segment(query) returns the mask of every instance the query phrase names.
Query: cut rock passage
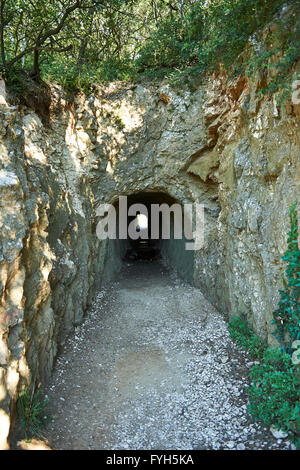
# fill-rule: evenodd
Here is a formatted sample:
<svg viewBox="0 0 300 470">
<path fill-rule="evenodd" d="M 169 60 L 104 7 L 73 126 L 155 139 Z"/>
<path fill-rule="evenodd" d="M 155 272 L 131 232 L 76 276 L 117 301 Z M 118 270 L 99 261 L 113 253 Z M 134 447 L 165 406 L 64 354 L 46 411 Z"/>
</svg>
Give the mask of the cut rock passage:
<svg viewBox="0 0 300 470">
<path fill-rule="evenodd" d="M 139 262 L 129 264 L 117 280 L 99 293 L 82 326 L 76 329 L 76 334 L 69 338 L 58 361 L 52 378 L 45 393 L 49 396 L 52 419 L 45 432 L 54 449 L 160 449 L 167 450 L 204 449 L 256 449 L 289 448 L 291 444 L 285 440 L 276 440 L 267 428 L 254 422 L 247 414 L 247 397 L 243 389 L 248 382 L 247 373 L 251 364 L 247 354 L 240 351 L 230 340 L 225 320 L 204 297 L 202 293 L 179 279 L 160 264 Z"/>
</svg>

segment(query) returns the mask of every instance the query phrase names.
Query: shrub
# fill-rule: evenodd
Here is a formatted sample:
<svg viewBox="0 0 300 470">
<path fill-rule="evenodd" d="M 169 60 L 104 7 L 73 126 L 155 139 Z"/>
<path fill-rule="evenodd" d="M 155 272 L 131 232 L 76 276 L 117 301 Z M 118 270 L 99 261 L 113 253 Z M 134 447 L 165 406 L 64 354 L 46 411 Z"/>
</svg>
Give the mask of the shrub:
<svg viewBox="0 0 300 470">
<path fill-rule="evenodd" d="M 26 439 L 30 439 L 35 437 L 39 438 L 43 436 L 41 436 L 41 430 L 45 423 L 45 420 L 49 417 L 45 413 L 45 409 L 48 404 L 48 399 L 40 400 L 39 391 L 35 392 L 30 392 L 29 388 L 25 387 L 21 393 L 18 398 L 17 405 L 17 412 L 21 427 L 25 434 Z"/>
<path fill-rule="evenodd" d="M 250 352 L 252 356 L 260 360 L 260 364 L 252 367 L 250 373 L 251 385 L 247 390 L 250 403 L 248 409 L 249 413 L 253 415 L 256 420 L 262 420 L 265 424 L 276 428 L 288 433 L 289 437 L 299 449 L 300 443 L 300 437 L 299 433 L 300 425 L 300 368 L 293 364 L 291 356 L 278 348 L 268 348 L 264 346 L 262 342 L 254 333 L 246 322 L 242 319 L 238 317 L 233 317 L 228 326 L 231 338 L 240 346 Z"/>
<path fill-rule="evenodd" d="M 230 321 L 228 327 L 232 340 L 245 349 L 250 352 L 252 356 L 260 360 L 260 364 L 252 367 L 250 373 L 251 385 L 247 389 L 250 403 L 248 409 L 249 413 L 253 415 L 256 420 L 262 420 L 265 424 L 276 428 L 288 433 L 289 437 L 299 449 L 300 443 L 300 437 L 299 433 L 300 425 L 300 370 L 293 364 L 291 356 L 279 349 L 265 347 L 261 340 L 254 333 L 249 326 L 246 321 L 239 317 L 233 317 Z"/>
<path fill-rule="evenodd" d="M 259 359 L 262 357 L 264 349 L 264 345 L 261 339 L 251 330 L 249 326 L 245 320 L 235 315 L 230 321 L 228 327 L 231 338 L 236 343 L 241 347 L 249 352 L 253 358 L 257 358 Z"/>
<path fill-rule="evenodd" d="M 299 433 L 300 425 L 300 408 L 299 377 L 296 368 L 293 364 L 290 356 L 286 353 L 277 349 L 267 348 L 264 353 L 261 364 L 252 367 L 250 374 L 252 385 L 248 388 L 248 392 L 250 400 L 249 411 L 255 418 L 263 420 L 265 424 L 269 425 L 288 433 L 291 440 L 299 447 L 300 443 L 300 437 Z"/>
<path fill-rule="evenodd" d="M 291 354 L 292 353 L 291 344 L 294 341 L 300 339 L 300 251 L 298 245 L 298 225 L 296 204 L 293 204 L 290 210 L 290 222 L 291 228 L 288 234 L 288 248 L 282 259 L 287 262 L 286 274 L 286 278 L 283 277 L 284 290 L 280 290 L 280 298 L 278 308 L 275 310 L 273 324 L 275 324 L 276 328 L 274 333 L 281 345 L 281 348 Z"/>
<path fill-rule="evenodd" d="M 300 35 L 299 18 L 300 11 L 299 6 L 294 0 L 275 0 L 271 2 L 267 0 L 221 0 L 217 2 L 198 2 L 192 3 L 187 7 L 184 21 L 178 17 L 173 18 L 168 17 L 155 28 L 146 41 L 141 43 L 136 63 L 139 72 L 145 73 L 145 69 L 159 72 L 163 69 L 167 77 L 172 79 L 175 70 L 177 84 L 185 83 L 190 73 L 194 73 L 198 77 L 209 71 L 218 70 L 220 63 L 230 76 L 245 73 L 249 75 L 255 72 L 272 70 L 272 75 L 266 77 L 266 84 L 258 90 L 259 94 L 275 93 L 280 90 L 283 98 L 287 96 L 290 91 L 290 73 L 299 58 L 299 39 Z M 278 25 L 274 33 L 268 32 L 262 41 L 262 32 L 264 28 L 271 20 L 274 24 L 274 14 Z M 291 5 L 290 13 L 281 19 L 278 14 L 284 6 Z"/>
</svg>

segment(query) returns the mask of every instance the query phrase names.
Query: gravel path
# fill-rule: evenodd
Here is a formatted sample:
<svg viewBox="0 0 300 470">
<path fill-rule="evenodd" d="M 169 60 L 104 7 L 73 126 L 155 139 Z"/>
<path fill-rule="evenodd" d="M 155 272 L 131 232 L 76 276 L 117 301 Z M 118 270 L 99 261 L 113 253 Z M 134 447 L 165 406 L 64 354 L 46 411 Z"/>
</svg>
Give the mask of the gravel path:
<svg viewBox="0 0 300 470">
<path fill-rule="evenodd" d="M 231 342 L 224 319 L 204 297 L 202 293 L 171 274 L 159 263 L 135 263 L 128 265 L 117 280 L 99 293 L 82 326 L 69 338 L 57 363 L 51 381 L 44 392 L 49 396 L 52 420 L 47 426 L 46 435 L 54 449 L 159 449 L 166 450 L 217 449 L 286 449 L 290 447 L 289 441 L 276 440 L 267 428 L 255 423 L 247 414 L 247 397 L 243 389 L 248 382 L 249 358 Z"/>
</svg>

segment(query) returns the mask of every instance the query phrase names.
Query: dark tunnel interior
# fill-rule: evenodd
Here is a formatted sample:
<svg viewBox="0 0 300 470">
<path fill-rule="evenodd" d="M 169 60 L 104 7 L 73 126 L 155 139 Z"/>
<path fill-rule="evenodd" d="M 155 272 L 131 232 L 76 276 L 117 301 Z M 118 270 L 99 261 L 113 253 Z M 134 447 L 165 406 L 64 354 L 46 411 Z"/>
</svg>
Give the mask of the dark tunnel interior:
<svg viewBox="0 0 300 470">
<path fill-rule="evenodd" d="M 117 240 L 110 240 L 109 253 L 109 268 L 120 268 L 124 262 L 128 261 L 133 262 L 148 262 L 165 259 L 169 266 L 176 270 L 181 277 L 193 284 L 193 277 L 194 252 L 185 249 L 186 239 L 182 229 L 178 238 L 178 228 L 175 236 L 173 228 L 177 227 L 175 220 L 175 213 L 171 207 L 176 203 L 177 217 L 179 221 L 183 213 L 181 204 L 172 197 L 165 193 L 161 192 L 139 192 L 139 193 L 128 195 L 126 201 L 126 206 L 127 212 L 124 211 L 124 207 L 118 198 L 114 205 L 116 210 L 117 220 Z M 165 224 L 161 211 L 153 212 L 155 205 L 161 207 L 166 204 L 170 209 L 170 216 L 166 218 L 169 222 Z M 122 230 L 121 225 L 126 231 L 126 238 L 119 237 Z M 134 240 L 130 236 L 130 226 L 134 233 Z M 183 219 L 181 222 L 183 228 Z M 144 205 L 140 207 L 137 205 Z"/>
</svg>

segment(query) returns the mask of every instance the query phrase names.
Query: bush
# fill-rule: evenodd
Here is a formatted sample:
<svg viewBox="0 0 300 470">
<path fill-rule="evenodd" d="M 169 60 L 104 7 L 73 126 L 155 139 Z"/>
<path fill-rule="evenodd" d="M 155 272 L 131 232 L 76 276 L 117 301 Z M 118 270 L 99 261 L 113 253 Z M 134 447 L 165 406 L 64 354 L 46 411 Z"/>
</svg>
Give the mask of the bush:
<svg viewBox="0 0 300 470">
<path fill-rule="evenodd" d="M 17 402 L 17 413 L 20 424 L 25 434 L 26 439 L 30 439 L 35 437 L 38 438 L 42 437 L 41 431 L 45 423 L 45 420 L 49 417 L 45 413 L 45 409 L 48 404 L 48 399 L 40 400 L 39 391 L 35 392 L 30 392 L 29 388 L 26 386 L 19 396 Z"/>
<path fill-rule="evenodd" d="M 136 62 L 139 70 L 162 68 L 166 67 L 171 68 L 176 66 L 182 63 L 181 53 L 182 43 L 181 39 L 183 31 L 182 32 L 182 27 L 179 21 L 175 21 L 168 17 L 164 22 L 161 23 L 159 28 L 155 31 L 152 34 L 146 42 L 142 46 L 139 52 Z"/>
<path fill-rule="evenodd" d="M 253 415 L 256 420 L 262 420 L 265 424 L 276 428 L 288 433 L 291 440 L 299 447 L 300 443 L 299 428 L 300 430 L 300 370 L 292 362 L 291 356 L 277 348 L 267 348 L 244 320 L 239 317 L 233 317 L 229 323 L 229 330 L 232 340 L 245 349 L 255 358 L 260 360 L 260 364 L 252 367 L 250 373 L 250 378 L 252 383 L 247 390 L 249 397 L 250 404 L 248 408 L 249 413 Z"/>
<path fill-rule="evenodd" d="M 291 440 L 299 447 L 300 443 L 300 405 L 299 382 L 299 374 L 289 355 L 277 349 L 267 348 L 264 353 L 261 364 L 255 366 L 251 369 L 250 376 L 252 383 L 248 390 L 250 400 L 249 411 L 255 418 L 263 420 L 265 424 L 269 425 L 288 433 Z"/>
<path fill-rule="evenodd" d="M 174 69 L 178 70 L 176 77 L 176 82 L 185 82 L 189 72 L 195 71 L 198 76 L 214 70 L 218 70 L 220 64 L 232 75 L 243 73 L 251 74 L 258 71 L 273 69 L 273 75 L 266 80 L 266 85 L 257 92 L 262 94 L 273 93 L 290 88 L 289 74 L 293 66 L 299 58 L 299 7 L 294 0 L 276 0 L 271 2 L 267 0 L 221 0 L 217 2 L 194 2 L 186 10 L 184 21 L 178 17 L 165 19 L 154 30 L 150 36 L 140 47 L 136 64 L 139 72 L 145 73 L 145 70 L 159 71 L 163 68 L 167 77 L 174 74 Z M 289 17 L 282 20 L 276 20 L 279 24 L 276 33 L 269 33 L 261 44 L 262 30 L 266 24 L 274 19 L 274 14 L 289 3 L 294 7 Z M 260 45 L 257 51 L 250 44 L 250 38 Z M 246 46 L 249 46 L 245 55 Z"/>
<path fill-rule="evenodd" d="M 273 314 L 274 318 L 273 322 L 276 326 L 275 335 L 279 341 L 283 350 L 292 353 L 291 343 L 296 340 L 300 340 L 300 252 L 298 244 L 298 225 L 296 204 L 293 204 L 290 210 L 290 222 L 291 228 L 288 234 L 288 248 L 282 259 L 287 262 L 286 274 L 286 278 L 283 277 L 284 290 L 280 290 L 280 298 L 278 307 Z"/>
<path fill-rule="evenodd" d="M 239 317 L 235 316 L 230 321 L 228 327 L 231 338 L 236 343 L 241 347 L 249 352 L 252 357 L 259 359 L 262 357 L 264 349 L 264 345 L 262 341 L 250 328 L 245 320 Z"/>
<path fill-rule="evenodd" d="M 227 75 L 256 71 L 265 72 L 266 78 L 258 93 L 276 92 L 280 89 L 290 87 L 290 74 L 300 55 L 299 48 L 300 30 L 299 23 L 300 8 L 297 0 L 217 0 L 203 1 L 187 0 L 179 2 L 154 2 L 150 0 L 136 1 L 112 0 L 98 5 L 93 0 L 81 2 L 83 8 L 68 11 L 71 0 L 62 2 L 45 0 L 34 0 L 30 2 L 7 0 L 3 2 L 0 20 L 3 36 L 0 51 L 0 72 L 9 78 L 9 85 L 21 94 L 18 76 L 21 70 L 38 82 L 42 79 L 59 83 L 68 91 L 75 92 L 80 89 L 88 93 L 93 90 L 94 85 L 108 81 L 166 77 L 175 72 L 174 83 L 184 83 L 192 72 L 203 80 L 207 72 L 227 69 Z M 271 20 L 273 25 L 268 31 L 265 27 Z M 284 5 L 287 15 L 276 14 L 283 11 Z M 60 23 L 63 29 L 57 28 Z"/>
</svg>

